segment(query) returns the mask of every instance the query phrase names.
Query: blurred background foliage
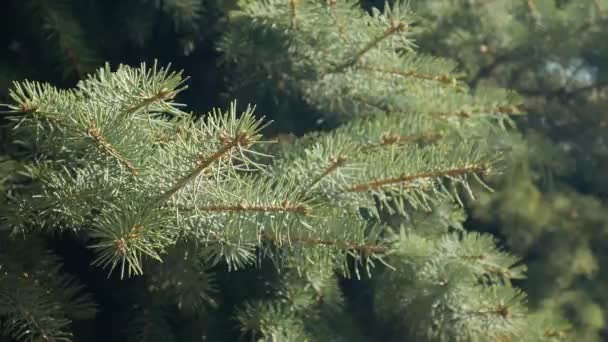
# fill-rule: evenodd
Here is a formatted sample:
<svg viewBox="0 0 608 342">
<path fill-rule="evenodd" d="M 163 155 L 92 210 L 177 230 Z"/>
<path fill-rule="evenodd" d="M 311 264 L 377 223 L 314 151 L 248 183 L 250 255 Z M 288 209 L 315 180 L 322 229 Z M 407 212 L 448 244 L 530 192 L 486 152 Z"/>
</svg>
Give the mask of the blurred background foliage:
<svg viewBox="0 0 608 342">
<path fill-rule="evenodd" d="M 599 0 L 445 1 L 410 1 L 419 16 L 419 44 L 422 50 L 457 60 L 467 82 L 474 88 L 486 84 L 495 84 L 516 90 L 526 99 L 522 111 L 527 114 L 517 119 L 521 137 L 512 143 L 515 152 L 510 166 L 503 176 L 494 180 L 495 193 L 482 196 L 471 204 L 471 219 L 475 225 L 502 236 L 509 249 L 525 258 L 529 268 L 528 278 L 522 285 L 529 294 L 533 305 L 561 311 L 572 321 L 583 339 L 590 338 L 605 327 L 608 298 L 605 289 L 608 282 L 606 267 L 608 260 L 608 181 L 605 176 L 608 169 L 608 43 L 608 2 Z"/>
<path fill-rule="evenodd" d="M 509 249 L 522 257 L 529 266 L 528 278 L 521 284 L 529 294 L 534 307 L 559 310 L 570 319 L 582 339 L 603 332 L 606 322 L 608 272 L 604 269 L 608 259 L 608 60 L 608 0 L 410 0 L 411 9 L 416 13 L 417 43 L 422 51 L 457 60 L 463 79 L 474 88 L 485 83 L 514 89 L 525 97 L 525 103 L 517 120 L 520 135 L 505 143 L 513 152 L 510 166 L 502 176 L 493 180 L 494 194 L 484 194 L 469 206 L 469 225 L 499 235 Z M 180 100 L 198 113 L 222 106 L 236 96 L 241 103 L 256 102 L 260 114 L 282 113 L 271 109 L 277 105 L 270 99 L 260 98 L 244 89 L 235 94 L 229 88 L 231 73 L 217 48 L 218 38 L 227 22 L 226 15 L 237 0 L 0 0 L 0 103 L 5 101 L 12 80 L 29 79 L 47 81 L 67 87 L 105 62 L 136 65 L 143 61 L 159 60 L 162 65 L 171 64 L 191 76 L 190 89 Z M 27 154 L 6 128 L 0 128 L 0 189 Z M 287 117 L 269 117 L 276 121 L 268 135 L 299 135 L 320 125 L 303 105 L 302 110 Z M 60 253 L 83 253 L 62 242 L 51 246 Z M 120 302 L 116 294 L 109 294 L 107 289 L 93 289 L 110 301 Z M 74 263 L 65 267 L 74 272 L 87 272 L 87 265 Z M 364 0 L 361 5 L 383 7 L 384 0 Z M 239 287 L 239 282 L 218 279 L 220 286 Z M 88 275 L 88 282 L 94 285 L 97 275 Z M 128 292 L 130 283 L 119 285 Z"/>
</svg>

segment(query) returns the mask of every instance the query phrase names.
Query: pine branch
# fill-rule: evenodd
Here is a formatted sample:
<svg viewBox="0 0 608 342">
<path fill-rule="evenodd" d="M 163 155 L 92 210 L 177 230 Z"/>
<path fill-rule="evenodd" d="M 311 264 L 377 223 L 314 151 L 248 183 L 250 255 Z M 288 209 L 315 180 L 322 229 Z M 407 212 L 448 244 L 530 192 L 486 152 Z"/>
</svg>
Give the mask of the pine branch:
<svg viewBox="0 0 608 342">
<path fill-rule="evenodd" d="M 375 38 L 369 42 L 359 51 L 355 55 L 352 59 L 338 66 L 331 71 L 331 73 L 336 73 L 341 72 L 348 68 L 353 66 L 360 62 L 360 61 L 366 53 L 378 46 L 381 42 L 395 34 L 402 32 L 408 28 L 408 24 L 401 22 L 396 23 L 392 23 L 390 27 L 385 30 L 383 34 Z"/>
<path fill-rule="evenodd" d="M 457 86 L 458 84 L 457 79 L 447 74 L 439 75 L 435 75 L 423 73 L 420 73 L 415 70 L 386 69 L 374 67 L 369 67 L 365 65 L 361 67 L 362 69 L 386 74 L 398 76 L 406 78 L 414 78 L 429 81 L 433 81 L 445 85 Z"/>
<path fill-rule="evenodd" d="M 497 115 L 517 115 L 523 113 L 519 105 L 507 104 L 503 105 L 499 105 L 494 107 L 484 108 L 462 109 L 457 111 L 451 112 L 435 112 L 431 114 L 434 115 L 444 117 L 457 117 L 468 118 L 472 117 L 476 115 L 484 114 Z"/>
<path fill-rule="evenodd" d="M 271 205 L 253 204 L 240 203 L 235 205 L 217 205 L 199 206 L 195 208 L 202 212 L 260 212 L 265 213 L 276 212 L 295 213 L 304 215 L 308 215 L 312 212 L 312 208 L 304 204 L 292 204 L 285 200 L 280 206 Z M 195 209 L 185 207 L 180 210 L 191 211 Z"/>
<path fill-rule="evenodd" d="M 94 141 L 98 149 L 103 153 L 107 154 L 112 157 L 116 158 L 122 165 L 126 167 L 129 172 L 134 176 L 139 176 L 139 171 L 135 167 L 131 161 L 126 158 L 113 146 L 106 140 L 99 129 L 93 124 L 87 131 L 89 135 Z"/>
<path fill-rule="evenodd" d="M 430 132 L 422 132 L 422 134 L 416 135 L 403 136 L 391 133 L 392 132 L 384 132 L 378 142 L 374 143 L 369 143 L 362 146 L 362 150 L 367 150 L 375 148 L 379 148 L 389 146 L 401 146 L 413 143 L 432 143 L 437 141 L 443 138 L 443 134 Z"/>
<path fill-rule="evenodd" d="M 190 132 L 195 140 L 185 141 L 178 138 L 178 144 L 172 148 L 177 148 L 176 153 L 181 154 L 183 149 L 191 149 L 195 147 L 194 143 L 199 139 L 198 143 L 206 144 L 209 151 L 206 157 L 201 152 L 196 162 L 197 166 L 192 169 L 184 176 L 177 181 L 174 186 L 160 195 L 158 202 L 160 206 L 205 171 L 209 170 L 210 166 L 222 160 L 228 160 L 228 171 L 240 170 L 244 172 L 248 165 L 257 165 L 247 157 L 245 153 L 256 153 L 247 149 L 261 138 L 260 132 L 265 126 L 260 119 L 255 119 L 251 107 L 237 119 L 236 104 L 232 103 L 229 114 L 225 115 L 214 109 L 207 121 L 198 128 L 192 128 Z M 209 139 L 219 140 L 219 146 L 209 148 Z M 238 166 L 231 163 L 238 162 Z"/>
<path fill-rule="evenodd" d="M 146 98 L 138 104 L 126 110 L 128 113 L 132 114 L 149 105 L 155 102 L 159 101 L 170 100 L 175 97 L 176 93 L 165 88 L 163 88 L 156 94 L 150 97 Z"/>
<path fill-rule="evenodd" d="M 69 327 L 72 319 L 84 319 L 91 318 L 96 314 L 96 309 L 88 296 L 82 294 L 82 287 L 76 283 L 73 279 L 62 272 L 59 258 L 44 250 L 41 241 L 31 239 L 26 241 L 14 240 L 3 234 L 3 242 L 7 242 L 0 251 L 0 268 L 2 272 L 0 276 L 0 326 L 3 335 L 19 341 L 43 341 L 52 342 L 69 341 L 73 338 Z"/>
<path fill-rule="evenodd" d="M 235 148 L 246 147 L 252 143 L 249 136 L 245 134 L 239 134 L 232 138 L 226 138 L 223 142 L 222 147 L 215 152 L 210 156 L 206 158 L 202 158 L 197 161 L 197 166 L 189 173 L 177 181 L 175 185 L 160 196 L 159 203 L 162 204 L 171 198 L 176 193 L 187 185 L 191 181 L 203 172 L 207 168 L 211 165 L 227 155 Z"/>
<path fill-rule="evenodd" d="M 280 240 L 268 235 L 263 235 L 264 239 L 282 245 L 301 244 L 311 246 L 319 246 L 334 247 L 346 250 L 354 251 L 363 253 L 364 255 L 383 254 L 389 251 L 388 246 L 376 245 L 360 244 L 349 241 L 325 239 L 291 236 L 288 239 Z"/>
<path fill-rule="evenodd" d="M 142 224 L 136 224 L 130 229 L 126 235 L 115 240 L 114 241 L 116 248 L 123 256 L 126 256 L 128 252 L 127 249 L 133 241 L 141 237 L 144 227 Z"/>
<path fill-rule="evenodd" d="M 347 162 L 348 158 L 348 157 L 344 155 L 341 155 L 337 157 L 338 158 L 332 156 L 329 160 L 329 164 L 322 174 L 315 178 L 308 188 L 309 189 L 313 189 L 321 180 L 341 167 Z"/>
<path fill-rule="evenodd" d="M 261 121 L 254 119 L 250 110 L 238 117 L 233 106 L 227 115 L 212 113 L 204 120 L 193 120 L 173 103 L 176 93 L 184 89 L 182 76 L 164 70 L 123 67 L 113 73 L 106 67 L 80 84 L 70 95 L 60 96 L 36 90 L 17 98 L 15 108 L 56 112 L 70 124 L 64 129 L 50 122 L 48 130 L 28 116 L 21 127 L 27 133 L 43 131 L 52 143 L 46 177 L 40 177 L 40 190 L 34 191 L 37 219 L 55 225 L 58 217 L 69 225 L 83 222 L 81 231 L 97 254 L 93 264 L 129 275 L 142 275 L 146 259 L 153 265 L 145 264 L 149 288 L 179 298 L 171 303 L 189 306 L 196 312 L 215 302 L 208 291 L 213 286 L 199 273 L 224 261 L 229 270 L 245 267 L 269 258 L 279 267 L 316 268 L 330 275 L 311 279 L 308 287 L 285 289 L 284 298 L 298 306 L 297 290 L 316 292 L 301 307 L 323 306 L 327 297 L 321 291 L 340 268 L 346 277 L 366 262 L 368 271 L 376 260 L 389 262 L 377 292 L 387 296 L 391 309 L 413 315 L 411 327 L 422 331 L 423 338 L 439 340 L 446 336 L 470 341 L 482 336 L 511 336 L 521 325 L 519 299 L 504 305 L 495 305 L 515 292 L 507 286 L 509 279 L 519 275 L 519 268 L 511 271 L 512 259 L 491 249 L 496 243 L 468 237 L 455 213 L 439 213 L 423 227 L 438 225 L 428 237 L 394 236 L 392 228 L 379 222 L 402 223 L 412 232 L 421 227 L 409 219 L 458 199 L 457 186 L 471 192 L 468 180 L 492 170 L 497 153 L 488 128 L 497 119 L 483 118 L 468 121 L 436 119 L 432 113 L 451 113 L 454 108 L 463 108 L 457 116 L 491 107 L 494 112 L 515 112 L 501 93 L 466 95 L 454 88 L 453 63 L 405 54 L 412 42 L 397 34 L 409 29 L 402 4 L 369 15 L 353 6 L 354 1 L 343 4 L 349 27 L 360 29 L 347 37 L 335 1 L 329 1 L 331 9 L 312 0 L 243 1 L 226 44 L 235 50 L 226 52 L 226 58 L 237 60 L 235 72 L 290 109 L 294 102 L 305 102 L 320 114 L 368 116 L 361 120 L 341 124 L 334 132 L 321 132 L 286 146 L 271 163 L 258 162 L 267 154 L 252 147 L 260 139 Z M 308 332 L 312 324 L 300 324 L 300 312 L 293 311 L 277 325 L 245 321 L 266 338 L 317 336 Z M 117 163 L 97 163 L 93 147 L 118 161 L 119 166 L 139 175 L 136 180 L 117 168 Z M 181 242 L 192 243 L 193 253 L 172 258 L 168 251 L 181 248 Z M 79 151 L 77 163 L 62 162 L 74 151 Z M 96 145 L 81 146 L 84 131 Z M 275 318 L 286 312 L 282 307 L 263 317 Z M 198 5 L 196 0 L 172 0 L 174 4 Z M 145 325 L 141 336 L 148 338 L 154 326 Z M 277 90 L 277 80 L 290 79 Z M 460 234 L 444 234 L 456 226 Z M 365 62 L 373 54 L 374 66 Z M 255 312 L 245 318 L 255 321 Z M 171 262 L 160 266 L 153 261 Z"/>
<path fill-rule="evenodd" d="M 162 262 L 161 256 L 168 246 L 175 244 L 179 232 L 171 228 L 171 218 L 167 216 L 167 211 L 163 208 L 154 207 L 155 202 L 147 196 L 143 200 L 141 195 L 135 194 L 103 210 L 92 224 L 92 228 L 87 232 L 92 241 L 97 241 L 87 247 L 96 251 L 97 256 L 91 264 L 104 268 L 108 268 L 108 276 L 118 267 L 121 277 L 143 274 L 143 257 Z"/>
<path fill-rule="evenodd" d="M 458 167 L 444 170 L 432 171 L 409 175 L 404 175 L 396 177 L 375 180 L 364 183 L 356 184 L 346 189 L 346 192 L 361 192 L 378 189 L 386 186 L 390 186 L 400 184 L 407 184 L 419 180 L 432 178 L 451 177 L 461 176 L 473 173 L 484 173 L 488 171 L 488 167 L 485 165 L 470 165 L 468 166 Z"/>
</svg>

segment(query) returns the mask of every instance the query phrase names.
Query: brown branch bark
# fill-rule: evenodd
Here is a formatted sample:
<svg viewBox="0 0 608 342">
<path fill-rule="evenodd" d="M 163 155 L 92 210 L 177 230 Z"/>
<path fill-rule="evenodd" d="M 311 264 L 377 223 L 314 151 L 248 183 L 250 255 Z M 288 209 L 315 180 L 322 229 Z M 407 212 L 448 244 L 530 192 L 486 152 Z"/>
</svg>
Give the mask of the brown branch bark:
<svg viewBox="0 0 608 342">
<path fill-rule="evenodd" d="M 374 143 L 367 144 L 363 146 L 364 149 L 368 149 L 377 147 L 390 146 L 399 146 L 414 143 L 434 142 L 442 138 L 442 135 L 437 133 L 431 132 L 427 132 L 420 135 L 416 135 L 402 136 L 390 133 L 391 132 L 384 132 L 378 142 Z"/>
<path fill-rule="evenodd" d="M 316 178 L 309 186 L 308 189 L 311 189 L 316 185 L 324 178 L 328 175 L 332 173 L 345 164 L 347 160 L 347 156 L 342 155 L 338 157 L 334 157 L 330 158 L 329 162 L 329 166 L 327 166 L 323 173 Z"/>
<path fill-rule="evenodd" d="M 446 74 L 442 75 L 436 75 L 421 73 L 419 73 L 414 70 L 385 69 L 380 68 L 368 67 L 364 66 L 361 68 L 371 71 L 387 74 L 404 77 L 405 78 L 413 78 L 430 81 L 441 83 L 445 85 L 457 85 L 458 81 L 454 78 Z"/>
<path fill-rule="evenodd" d="M 222 147 L 206 159 L 197 161 L 198 165 L 186 175 L 177 181 L 175 185 L 160 196 L 159 200 L 160 204 L 164 203 L 189 182 L 196 177 L 208 167 L 215 162 L 219 160 L 234 148 L 240 146 L 247 146 L 251 143 L 248 136 L 244 135 L 236 135 L 234 138 L 224 142 Z"/>
<path fill-rule="evenodd" d="M 113 146 L 112 146 L 102 134 L 100 130 L 94 125 L 90 125 L 92 126 L 87 130 L 88 135 L 92 138 L 95 144 L 100 151 L 115 158 L 134 176 L 138 176 L 139 172 L 134 166 L 132 162 L 125 157 Z"/>
<path fill-rule="evenodd" d="M 304 215 L 309 215 L 313 209 L 304 204 L 292 204 L 285 200 L 281 205 L 257 204 L 251 204 L 241 203 L 233 205 L 212 205 L 195 207 L 200 211 L 217 212 L 287 212 L 296 213 Z M 195 210 L 192 208 L 181 208 L 184 210 L 190 211 Z"/>
<path fill-rule="evenodd" d="M 347 192 L 362 192 L 377 189 L 385 186 L 397 184 L 409 183 L 416 180 L 423 179 L 443 177 L 452 177 L 466 174 L 474 172 L 485 172 L 488 168 L 483 165 L 469 165 L 471 166 L 458 167 L 444 170 L 424 172 L 410 175 L 403 175 L 396 177 L 374 180 L 364 183 L 354 185 L 346 189 Z"/>
<path fill-rule="evenodd" d="M 141 109 L 142 108 L 147 106 L 157 101 L 163 100 L 167 100 L 172 99 L 175 95 L 175 93 L 165 88 L 163 88 L 156 94 L 143 100 L 138 104 L 128 109 L 127 110 L 128 113 L 134 113 Z"/>
<path fill-rule="evenodd" d="M 462 110 L 451 112 L 436 112 L 431 114 L 433 115 L 446 117 L 453 116 L 458 116 L 466 118 L 471 117 L 477 114 L 483 113 L 487 113 L 503 115 L 516 115 L 522 112 L 520 105 L 507 104 L 501 105 L 491 108 L 473 108 L 469 110 Z"/>
<path fill-rule="evenodd" d="M 381 43 L 382 41 L 395 34 L 404 30 L 408 28 L 408 24 L 401 22 L 392 25 L 383 32 L 383 34 L 375 38 L 369 42 L 359 51 L 355 55 L 352 59 L 336 67 L 333 72 L 340 72 L 347 68 L 352 66 L 358 63 L 364 55 Z"/>
</svg>

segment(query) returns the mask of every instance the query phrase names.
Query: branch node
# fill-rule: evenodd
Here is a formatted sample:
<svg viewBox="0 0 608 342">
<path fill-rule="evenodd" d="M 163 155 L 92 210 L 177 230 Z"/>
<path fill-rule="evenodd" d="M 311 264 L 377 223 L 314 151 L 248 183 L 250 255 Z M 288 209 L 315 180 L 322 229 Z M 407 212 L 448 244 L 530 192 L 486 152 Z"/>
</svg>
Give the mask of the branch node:
<svg viewBox="0 0 608 342">
<path fill-rule="evenodd" d="M 132 114 L 145 107 L 157 101 L 171 100 L 175 97 L 176 93 L 166 88 L 162 88 L 159 92 L 152 96 L 151 97 L 145 98 L 138 104 L 128 109 L 127 108 L 127 112 Z"/>
<path fill-rule="evenodd" d="M 239 132 L 233 137 L 223 134 L 219 138 L 222 147 L 210 156 L 206 158 L 201 154 L 196 162 L 196 167 L 189 173 L 177 181 L 175 185 L 160 196 L 159 200 L 160 204 L 165 202 L 181 189 L 190 181 L 196 177 L 212 164 L 226 156 L 234 147 L 248 147 L 254 142 L 251 136 L 245 133 Z"/>
<path fill-rule="evenodd" d="M 394 34 L 401 32 L 407 29 L 410 26 L 406 23 L 402 22 L 392 23 L 392 25 L 383 32 L 383 34 L 373 39 L 358 52 L 355 55 L 352 59 L 342 64 L 335 68 L 333 72 L 340 72 L 347 68 L 351 67 L 359 63 L 362 57 L 371 50 L 380 44 L 380 43 Z"/>
<path fill-rule="evenodd" d="M 120 154 L 118 150 L 108 142 L 106 138 L 102 134 L 100 129 L 95 126 L 95 124 L 91 124 L 91 126 L 87 129 L 87 133 L 93 140 L 98 149 L 104 153 L 108 155 L 117 159 L 123 166 L 127 168 L 130 173 L 134 176 L 138 176 L 139 172 L 134 166 L 132 162 Z"/>
</svg>

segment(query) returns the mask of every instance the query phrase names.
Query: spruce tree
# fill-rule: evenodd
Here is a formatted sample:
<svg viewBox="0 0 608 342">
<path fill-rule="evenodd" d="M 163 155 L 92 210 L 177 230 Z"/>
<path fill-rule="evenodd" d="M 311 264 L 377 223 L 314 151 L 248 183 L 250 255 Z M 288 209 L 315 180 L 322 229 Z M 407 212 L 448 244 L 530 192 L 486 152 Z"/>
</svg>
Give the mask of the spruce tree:
<svg viewBox="0 0 608 342">
<path fill-rule="evenodd" d="M 608 159 L 606 139 L 607 97 L 606 58 L 608 54 L 605 38 L 608 29 L 606 17 L 608 2 L 601 0 L 535 0 L 478 2 L 462 1 L 410 1 L 417 13 L 422 30 L 417 38 L 422 50 L 456 60 L 471 87 L 480 89 L 489 84 L 503 86 L 517 91 L 524 99 L 522 107 L 529 115 L 516 118 L 522 136 L 504 176 L 492 181 L 495 194 L 482 193 L 479 201 L 473 202 L 471 213 L 479 228 L 501 235 L 511 250 L 524 259 L 530 267 L 530 277 L 522 284 L 529 294 L 532 307 L 559 312 L 574 323 L 572 334 L 585 341 L 600 340 L 600 331 L 605 330 L 608 299 L 604 290 L 607 279 L 603 270 L 607 260 L 606 247 L 608 190 L 605 175 Z"/>
<path fill-rule="evenodd" d="M 549 311 L 528 312 L 525 294 L 512 283 L 527 274 L 519 259 L 504 251 L 491 235 L 464 230 L 464 202 L 486 189 L 485 178 L 501 172 L 510 153 L 512 114 L 519 113 L 519 97 L 510 91 L 485 85 L 474 93 L 455 76 L 456 63 L 416 52 L 414 40 L 416 18 L 402 2 L 366 13 L 355 1 L 313 0 L 242 1 L 230 14 L 219 46 L 234 94 L 249 94 L 277 116 L 297 111 L 317 120 L 318 129 L 296 139 L 275 143 L 265 135 L 270 124 L 250 106 L 235 103 L 202 116 L 190 112 L 178 101 L 188 82 L 181 72 L 157 65 L 102 67 L 69 90 L 36 81 L 14 82 L 7 107 L 17 141 L 32 152 L 31 160 L 5 187 L 0 256 L 0 319 L 3 334 L 16 341 L 65 341 L 82 338 L 71 329 L 96 314 L 117 315 L 121 326 L 114 334 L 92 329 L 97 334 L 138 341 L 238 340 L 239 336 L 266 341 L 386 340 L 457 341 L 549 341 L 569 338 L 563 322 Z M 90 266 L 107 274 L 106 286 L 119 286 L 121 298 L 98 303 L 61 265 L 61 261 L 40 242 L 52 235 L 85 247 L 93 255 Z"/>
</svg>

